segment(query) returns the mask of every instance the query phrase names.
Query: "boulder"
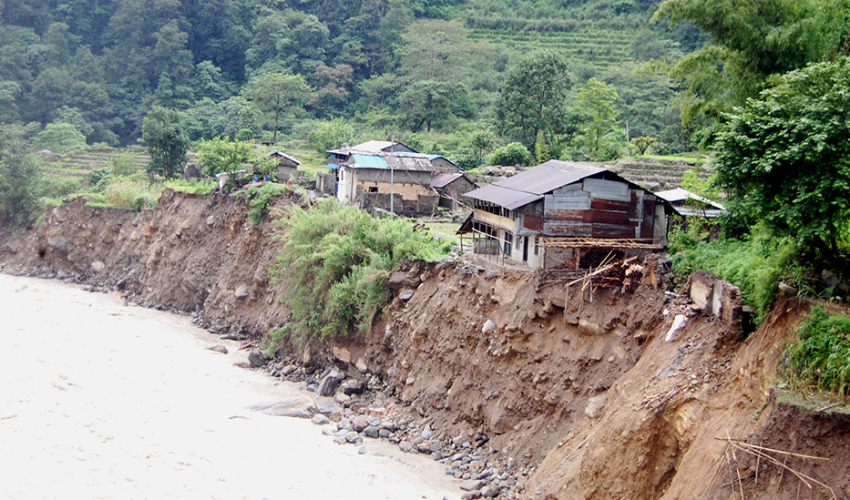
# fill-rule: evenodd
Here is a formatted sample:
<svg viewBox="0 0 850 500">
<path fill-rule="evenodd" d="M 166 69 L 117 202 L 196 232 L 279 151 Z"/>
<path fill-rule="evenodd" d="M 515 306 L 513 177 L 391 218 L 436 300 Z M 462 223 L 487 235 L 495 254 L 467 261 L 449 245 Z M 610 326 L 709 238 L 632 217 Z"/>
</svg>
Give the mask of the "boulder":
<svg viewBox="0 0 850 500">
<path fill-rule="evenodd" d="M 602 414 L 602 412 L 607 401 L 607 395 L 601 395 L 590 398 L 587 406 L 584 413 L 588 418 L 593 419 L 599 418 Z"/>
<path fill-rule="evenodd" d="M 250 351 L 248 356 L 248 360 L 253 367 L 258 368 L 263 367 L 267 363 L 267 359 L 265 355 L 257 349 Z"/>
<path fill-rule="evenodd" d="M 341 386 L 343 393 L 349 396 L 356 394 L 359 394 L 363 392 L 363 386 L 362 382 L 356 379 L 348 379 Z"/>
<path fill-rule="evenodd" d="M 318 413 L 313 416 L 311 420 L 313 424 L 320 425 L 325 425 L 329 423 L 330 421 L 327 416 L 324 415 L 320 413 Z"/>
<path fill-rule="evenodd" d="M 482 328 L 482 333 L 489 333 L 495 330 L 496 326 L 494 322 L 490 319 L 488 319 L 485 323 Z"/>
<path fill-rule="evenodd" d="M 460 485 L 460 489 L 465 491 L 469 491 L 480 490 L 486 483 L 480 480 L 466 480 Z"/>
<path fill-rule="evenodd" d="M 419 275 L 410 271 L 406 272 L 396 271 L 391 273 L 388 279 L 387 284 L 389 288 L 395 291 L 403 289 L 415 289 L 421 282 Z"/>
<path fill-rule="evenodd" d="M 235 290 L 234 295 L 237 298 L 244 298 L 248 296 L 249 294 L 249 289 L 248 285 L 242 284 L 244 285 L 241 285 Z"/>
<path fill-rule="evenodd" d="M 247 409 L 254 411 L 259 411 L 266 414 L 274 416 L 281 416 L 303 418 L 310 418 L 317 412 L 317 407 L 311 398 L 305 395 L 298 395 L 300 396 L 289 397 L 265 403 L 261 403 L 250 406 Z"/>
<path fill-rule="evenodd" d="M 352 422 L 352 429 L 358 432 L 363 432 L 366 428 L 370 426 L 370 422 L 369 418 L 365 415 L 357 415 Z"/>
<path fill-rule="evenodd" d="M 337 347 L 332 347 L 332 352 L 335 358 L 345 364 L 349 364 L 351 359 L 351 354 L 349 349 L 344 347 Z"/>
<path fill-rule="evenodd" d="M 323 377 L 316 391 L 318 395 L 328 397 L 332 396 L 343 379 L 344 375 L 334 370 Z"/>
</svg>

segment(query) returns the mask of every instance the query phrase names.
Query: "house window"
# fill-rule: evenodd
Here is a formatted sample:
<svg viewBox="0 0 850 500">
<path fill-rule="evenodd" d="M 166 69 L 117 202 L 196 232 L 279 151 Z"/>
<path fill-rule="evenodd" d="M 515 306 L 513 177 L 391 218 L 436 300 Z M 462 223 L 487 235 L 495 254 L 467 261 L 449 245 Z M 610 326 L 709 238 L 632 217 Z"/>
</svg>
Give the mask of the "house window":
<svg viewBox="0 0 850 500">
<path fill-rule="evenodd" d="M 378 187 L 376 186 L 370 186 L 368 189 L 369 192 L 372 193 L 377 193 L 378 191 Z"/>
<path fill-rule="evenodd" d="M 535 244 L 534 247 L 534 255 L 537 256 L 538 254 L 539 245 L 537 244 Z"/>
</svg>

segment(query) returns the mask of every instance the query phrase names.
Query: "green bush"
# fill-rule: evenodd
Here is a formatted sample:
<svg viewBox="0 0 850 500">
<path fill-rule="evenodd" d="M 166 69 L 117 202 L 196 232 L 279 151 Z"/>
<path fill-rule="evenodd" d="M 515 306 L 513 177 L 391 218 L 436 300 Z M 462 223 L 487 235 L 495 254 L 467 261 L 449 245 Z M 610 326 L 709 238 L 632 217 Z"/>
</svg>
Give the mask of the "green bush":
<svg viewBox="0 0 850 500">
<path fill-rule="evenodd" d="M 787 238 L 781 239 L 771 238 L 758 231 L 750 240 L 723 239 L 712 241 L 699 241 L 700 236 L 695 230 L 687 232 L 681 232 L 672 236 L 670 246 L 674 272 L 680 276 L 687 276 L 698 270 L 703 270 L 717 275 L 740 288 L 745 304 L 755 307 L 759 312 L 759 322 L 770 309 L 776 297 L 778 280 L 787 276 L 800 278 L 793 265 L 799 251 L 793 241 Z"/>
<path fill-rule="evenodd" d="M 41 188 L 41 196 L 48 198 L 60 198 L 79 191 L 81 187 L 81 180 L 78 178 L 73 178 L 51 177 L 47 176 L 42 179 Z"/>
<path fill-rule="evenodd" d="M 25 226 L 34 220 L 41 207 L 39 200 L 42 179 L 41 170 L 42 161 L 38 156 L 29 155 L 13 155 L 0 158 L 0 223 L 12 224 L 19 226 Z"/>
<path fill-rule="evenodd" d="M 284 301 L 293 312 L 287 330 L 289 336 L 298 343 L 313 337 L 325 339 L 347 334 L 357 328 L 365 330 L 371 327 L 375 314 L 388 302 L 390 291 L 386 284 L 389 273 L 405 258 L 433 261 L 441 258 L 448 252 L 427 232 L 414 230 L 409 222 L 398 219 L 375 219 L 355 208 L 341 205 L 334 200 L 326 200 L 308 209 L 293 206 L 288 217 L 281 219 L 284 248 L 269 275 L 284 283 Z"/>
<path fill-rule="evenodd" d="M 255 225 L 259 225 L 263 217 L 268 213 L 268 209 L 273 198 L 281 195 L 292 188 L 287 185 L 268 182 L 260 186 L 251 187 L 236 194 L 245 196 L 245 200 L 249 208 L 248 213 L 249 218 Z"/>
<path fill-rule="evenodd" d="M 514 166 L 513 165 L 527 166 L 531 163 L 532 155 L 525 146 L 518 142 L 513 142 L 501 147 L 497 148 L 493 154 L 490 163 L 493 165 Z"/>
<path fill-rule="evenodd" d="M 819 306 L 814 308 L 798 331 L 799 342 L 786 348 L 787 362 L 785 369 L 785 374 L 796 388 L 804 388 L 827 392 L 845 398 L 850 394 L 850 318 L 843 316 L 834 316 L 827 313 Z"/>
<path fill-rule="evenodd" d="M 104 179 L 112 175 L 112 171 L 108 168 L 101 168 L 90 171 L 88 177 L 88 182 L 90 186 L 96 186 Z"/>
</svg>

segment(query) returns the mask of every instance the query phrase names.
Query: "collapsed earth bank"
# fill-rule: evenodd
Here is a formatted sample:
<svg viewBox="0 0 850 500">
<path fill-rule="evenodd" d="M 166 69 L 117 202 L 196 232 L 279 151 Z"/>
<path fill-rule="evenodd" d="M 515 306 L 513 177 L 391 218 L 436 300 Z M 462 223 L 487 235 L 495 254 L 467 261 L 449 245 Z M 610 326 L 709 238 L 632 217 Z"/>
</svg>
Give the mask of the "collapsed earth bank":
<svg viewBox="0 0 850 500">
<path fill-rule="evenodd" d="M 738 289 L 710 275 L 698 273 L 679 294 L 671 297 L 655 280 L 647 280 L 633 292 L 600 288 L 591 295 L 542 281 L 537 274 L 449 259 L 435 264 L 407 261 L 388 278 L 395 296 L 371 330 L 329 343 L 305 344 L 300 358 L 312 371 L 334 364 L 358 378 L 377 376 L 390 393 L 443 436 L 474 440 L 489 452 L 489 461 L 507 467 L 513 463 L 540 468 L 515 490 L 526 498 L 796 498 L 800 486 L 811 498 L 842 498 L 850 493 L 850 432 L 844 415 L 831 409 L 813 413 L 788 404 L 772 390 L 783 347 L 808 309 L 808 304 L 788 299 L 781 301 L 759 329 L 745 339 L 741 327 L 741 304 Z M 135 303 L 195 314 L 197 322 L 215 333 L 251 339 L 286 323 L 289 312 L 278 302 L 282 291 L 267 276 L 281 246 L 268 219 L 257 227 L 248 220 L 243 200 L 218 194 L 202 197 L 165 192 L 154 210 L 137 213 L 85 206 L 83 199 L 49 209 L 37 229 L 25 234 L 4 234 L 0 244 L 0 261 L 4 267 L 85 283 L 95 290 L 118 290 Z M 825 458 L 829 461 L 774 454 L 783 465 L 750 453 L 754 446 Z M 277 208 L 306 201 L 292 193 L 273 202 Z M 684 327 L 668 336 L 676 316 L 687 317 Z M 647 275 L 662 276 L 662 268 Z"/>
</svg>

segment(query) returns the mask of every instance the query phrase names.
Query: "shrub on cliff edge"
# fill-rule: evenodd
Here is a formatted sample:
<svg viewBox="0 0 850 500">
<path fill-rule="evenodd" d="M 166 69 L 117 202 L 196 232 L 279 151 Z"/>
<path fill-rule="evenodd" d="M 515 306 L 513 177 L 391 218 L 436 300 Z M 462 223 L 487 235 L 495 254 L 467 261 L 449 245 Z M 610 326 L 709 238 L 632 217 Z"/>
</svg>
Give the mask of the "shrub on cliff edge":
<svg viewBox="0 0 850 500">
<path fill-rule="evenodd" d="M 405 258 L 435 261 L 448 254 L 450 249 L 436 240 L 427 232 L 414 230 L 408 221 L 375 219 L 354 207 L 344 206 L 333 200 L 327 200 L 307 209 L 293 207 L 287 216 L 279 220 L 284 247 L 270 273 L 272 279 L 282 281 L 285 291 L 283 300 L 293 313 L 286 329 L 290 337 L 298 343 L 310 338 L 326 339 L 347 334 L 357 328 L 365 330 L 371 327 L 375 315 L 387 302 L 391 294 L 386 281 L 389 273 Z"/>
</svg>

